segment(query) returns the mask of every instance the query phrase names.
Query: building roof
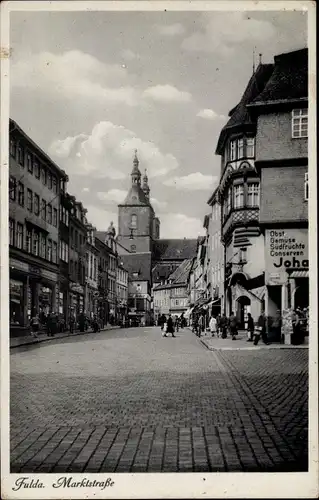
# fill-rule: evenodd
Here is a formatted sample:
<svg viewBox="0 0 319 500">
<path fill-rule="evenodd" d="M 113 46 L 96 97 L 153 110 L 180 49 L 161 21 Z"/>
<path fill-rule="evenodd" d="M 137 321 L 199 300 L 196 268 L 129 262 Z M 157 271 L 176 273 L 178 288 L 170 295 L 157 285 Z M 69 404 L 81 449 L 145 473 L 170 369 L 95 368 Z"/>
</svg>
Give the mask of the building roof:
<svg viewBox="0 0 319 500">
<path fill-rule="evenodd" d="M 120 206 L 127 205 L 138 205 L 149 206 L 150 204 L 145 195 L 140 185 L 136 183 L 137 184 L 132 184 L 126 197 L 123 203 L 118 205 Z"/>
<path fill-rule="evenodd" d="M 181 261 L 195 257 L 196 253 L 197 243 L 197 239 L 188 239 L 162 239 L 154 241 L 153 252 L 154 260 L 155 262 L 169 260 L 176 261 Z"/>
<path fill-rule="evenodd" d="M 276 101 L 300 99 L 301 98 L 308 98 L 308 49 L 306 48 L 300 50 L 278 55 L 274 58 L 275 64 L 272 74 L 263 90 L 253 99 L 252 104 L 261 104 Z"/>
<path fill-rule="evenodd" d="M 123 263 L 124 268 L 128 271 L 129 275 L 129 279 L 133 281 L 151 281 L 151 260 L 152 260 L 150 251 L 145 253 L 139 253 L 125 254 L 121 255 L 121 260 Z M 138 273 L 138 277 L 133 276 L 134 273 Z"/>
<path fill-rule="evenodd" d="M 152 270 L 152 282 L 154 283 L 164 281 L 166 281 L 168 278 L 172 273 L 178 266 L 178 264 L 167 263 L 163 262 L 160 262 L 156 264 Z"/>
<path fill-rule="evenodd" d="M 216 154 L 222 154 L 225 141 L 230 133 L 235 129 L 239 127 L 252 126 L 254 123 L 246 107 L 250 103 L 262 92 L 273 71 L 273 64 L 260 64 L 257 68 L 255 72 L 251 77 L 239 103 L 229 112 L 229 120 L 223 128 L 219 137 L 216 149 Z"/>
<path fill-rule="evenodd" d="M 169 283 L 162 285 L 157 285 L 153 290 L 157 290 L 169 288 L 173 288 L 176 286 L 182 286 L 187 284 L 192 267 L 193 259 L 185 259 L 175 270 L 175 271 L 168 276 Z"/>
</svg>

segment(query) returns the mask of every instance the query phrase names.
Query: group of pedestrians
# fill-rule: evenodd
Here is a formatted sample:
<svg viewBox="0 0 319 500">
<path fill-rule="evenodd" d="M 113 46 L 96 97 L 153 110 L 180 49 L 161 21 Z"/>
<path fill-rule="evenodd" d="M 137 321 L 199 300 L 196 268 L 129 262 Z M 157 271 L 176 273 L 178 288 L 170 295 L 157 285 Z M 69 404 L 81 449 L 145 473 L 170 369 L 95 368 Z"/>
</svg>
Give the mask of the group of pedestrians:
<svg viewBox="0 0 319 500">
<path fill-rule="evenodd" d="M 228 319 L 225 314 L 222 315 L 212 316 L 209 323 L 209 329 L 212 337 L 216 336 L 221 338 L 226 339 L 229 333 L 232 340 L 236 340 L 238 333 L 238 329 L 239 323 L 237 318 L 233 311 L 232 312 Z M 250 312 L 248 313 L 247 324 L 247 342 L 252 342 L 257 346 L 261 338 L 264 344 L 269 345 L 266 330 L 266 317 L 264 312 L 262 312 L 259 317 L 256 326 Z"/>
<path fill-rule="evenodd" d="M 174 319 L 170 313 L 166 319 L 165 313 L 161 315 L 158 321 L 158 323 L 161 328 L 162 333 L 163 337 L 167 337 L 169 333 L 174 339 L 175 337 L 174 333 L 179 331 L 179 328 L 184 328 L 186 325 L 186 319 L 184 318 L 184 314 L 182 313 L 180 317 L 176 316 L 175 315 Z"/>
<path fill-rule="evenodd" d="M 38 334 L 41 329 L 45 331 L 49 337 L 53 337 L 56 333 L 61 333 L 67 330 L 68 325 L 70 333 L 74 333 L 75 329 L 78 327 L 81 333 L 82 332 L 88 331 L 89 327 L 95 332 L 100 332 L 100 323 L 98 318 L 95 314 L 92 319 L 83 313 L 79 314 L 78 319 L 71 313 L 69 320 L 69 325 L 65 324 L 65 321 L 60 319 L 57 313 L 51 312 L 47 314 L 41 313 L 39 314 L 35 311 L 32 316 L 30 322 L 31 336 L 37 338 Z"/>
</svg>

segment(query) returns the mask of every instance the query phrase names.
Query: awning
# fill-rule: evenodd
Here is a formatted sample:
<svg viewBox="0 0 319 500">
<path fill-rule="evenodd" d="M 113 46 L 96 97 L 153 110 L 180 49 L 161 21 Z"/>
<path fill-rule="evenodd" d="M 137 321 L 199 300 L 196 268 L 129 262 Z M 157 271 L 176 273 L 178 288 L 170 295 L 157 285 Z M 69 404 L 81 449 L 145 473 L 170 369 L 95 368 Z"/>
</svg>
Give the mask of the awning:
<svg viewBox="0 0 319 500">
<path fill-rule="evenodd" d="M 249 290 L 252 293 L 258 298 L 262 301 L 264 298 L 266 290 L 266 287 L 264 286 L 263 286 Z"/>
<path fill-rule="evenodd" d="M 259 289 L 249 290 L 245 289 L 245 288 L 238 284 L 237 283 L 234 287 L 235 291 L 235 300 L 236 300 L 241 296 L 245 296 L 249 298 L 253 298 L 256 299 L 256 298 L 260 301 L 264 300 L 254 293 L 254 291 Z"/>
<path fill-rule="evenodd" d="M 309 271 L 305 270 L 301 270 L 299 271 L 294 271 L 290 274 L 289 278 L 309 278 Z"/>
<path fill-rule="evenodd" d="M 187 309 L 185 313 L 184 312 L 184 317 L 188 318 L 191 314 L 194 308 L 195 307 L 190 307 L 192 308 Z"/>
</svg>

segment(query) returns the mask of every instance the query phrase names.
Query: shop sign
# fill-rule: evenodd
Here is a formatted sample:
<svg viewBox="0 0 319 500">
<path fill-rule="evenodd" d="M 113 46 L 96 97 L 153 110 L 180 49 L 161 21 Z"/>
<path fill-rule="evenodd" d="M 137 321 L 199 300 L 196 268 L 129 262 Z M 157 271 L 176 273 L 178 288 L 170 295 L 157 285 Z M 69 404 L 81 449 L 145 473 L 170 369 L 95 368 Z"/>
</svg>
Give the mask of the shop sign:
<svg viewBox="0 0 319 500">
<path fill-rule="evenodd" d="M 82 286 L 76 283 L 70 283 L 70 289 L 73 293 L 84 294 L 84 290 Z"/>
<path fill-rule="evenodd" d="M 285 283 L 288 277 L 287 272 L 288 268 L 295 269 L 303 269 L 309 267 L 308 254 L 308 229 L 300 229 L 266 230 L 265 237 L 265 281 L 267 285 L 280 285 Z"/>
<path fill-rule="evenodd" d="M 46 270 L 43 269 L 41 273 L 42 277 L 43 277 L 51 281 L 56 282 L 58 281 L 58 275 L 56 273 Z"/>
<path fill-rule="evenodd" d="M 27 272 L 29 271 L 29 265 L 23 262 L 18 261 L 20 260 L 12 259 L 10 257 L 9 264 L 10 268 L 11 268 Z"/>
</svg>

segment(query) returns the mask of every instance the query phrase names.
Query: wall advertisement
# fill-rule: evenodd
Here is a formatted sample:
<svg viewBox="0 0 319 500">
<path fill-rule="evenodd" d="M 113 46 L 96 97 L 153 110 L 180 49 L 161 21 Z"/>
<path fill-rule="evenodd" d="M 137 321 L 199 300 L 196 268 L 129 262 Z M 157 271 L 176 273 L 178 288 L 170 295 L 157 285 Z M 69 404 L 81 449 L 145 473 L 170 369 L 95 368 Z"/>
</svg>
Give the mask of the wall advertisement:
<svg viewBox="0 0 319 500">
<path fill-rule="evenodd" d="M 276 230 L 266 230 L 265 237 L 265 281 L 267 285 L 280 285 L 286 283 L 288 278 L 287 270 L 291 269 L 304 269 L 309 267 L 308 254 L 308 229 L 278 229 Z"/>
</svg>

